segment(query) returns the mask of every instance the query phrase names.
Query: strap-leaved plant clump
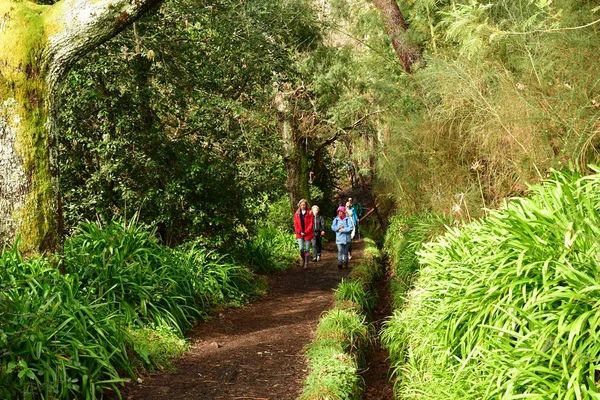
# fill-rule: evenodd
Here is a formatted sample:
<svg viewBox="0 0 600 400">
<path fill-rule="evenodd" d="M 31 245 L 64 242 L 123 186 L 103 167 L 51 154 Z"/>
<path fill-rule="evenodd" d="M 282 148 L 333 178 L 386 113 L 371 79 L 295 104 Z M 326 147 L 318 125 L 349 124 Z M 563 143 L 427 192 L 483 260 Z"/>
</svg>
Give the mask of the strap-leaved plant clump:
<svg viewBox="0 0 600 400">
<path fill-rule="evenodd" d="M 488 218 L 450 231 L 436 242 L 425 245 L 419 255 L 423 267 L 408 300 L 410 305 L 389 321 L 397 335 L 391 339 L 405 341 L 406 364 L 395 366 L 400 378 L 395 389 L 402 398 L 453 399 L 496 399 L 500 398 L 575 399 L 597 398 L 600 319 L 598 312 L 600 304 L 600 240 L 600 175 L 586 176 L 556 173 L 541 185 L 531 188 L 531 198 L 512 200 L 502 210 L 491 212 Z"/>
</svg>

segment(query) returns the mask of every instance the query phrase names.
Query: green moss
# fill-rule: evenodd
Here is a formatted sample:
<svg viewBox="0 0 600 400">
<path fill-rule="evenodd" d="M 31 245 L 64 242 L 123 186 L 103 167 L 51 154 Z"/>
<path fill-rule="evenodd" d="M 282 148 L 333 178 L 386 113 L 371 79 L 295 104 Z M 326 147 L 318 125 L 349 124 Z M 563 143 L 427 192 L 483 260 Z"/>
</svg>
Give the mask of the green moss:
<svg viewBox="0 0 600 400">
<path fill-rule="evenodd" d="M 0 6 L 0 15 L 5 15 L 6 25 L 0 33 L 0 41 L 3 45 L 0 50 L 0 99 L 14 98 L 18 103 L 14 114 L 22 121 L 16 128 L 16 151 L 23 160 L 23 167 L 30 181 L 30 189 L 23 208 L 18 211 L 19 215 L 15 215 L 21 236 L 21 250 L 27 253 L 38 253 L 48 248 L 52 249 L 57 223 L 57 210 L 53 209 L 56 201 L 49 157 L 50 136 L 46 129 L 47 111 L 45 101 L 46 85 L 42 63 L 42 53 L 47 41 L 43 15 L 48 6 L 42 6 L 27 2 L 1 1 Z"/>
<path fill-rule="evenodd" d="M 43 35 L 44 31 L 44 21 L 43 14 L 50 6 L 38 5 L 32 2 L 17 2 L 2 0 L 0 3 L 0 15 L 4 16 L 7 23 L 0 33 L 0 37 L 2 44 L 0 48 L 0 57 L 8 64 L 2 69 L 10 72 L 11 67 L 17 67 L 24 61 L 32 60 L 37 48 L 36 44 L 40 43 L 40 39 Z M 24 71 L 15 71 L 16 74 Z"/>
<path fill-rule="evenodd" d="M 40 106 L 40 110 L 31 110 L 17 137 L 17 151 L 23 157 L 25 170 L 31 173 L 31 186 L 24 207 L 20 210 L 19 223 L 19 231 L 21 235 L 21 250 L 28 252 L 39 252 L 53 247 L 53 243 L 47 243 L 48 239 L 53 242 L 57 226 L 57 211 L 53 206 L 56 201 L 49 157 L 48 133 L 45 128 L 46 114 Z"/>
<path fill-rule="evenodd" d="M 18 146 L 19 152 L 23 157 L 26 171 L 32 171 L 30 191 L 20 216 L 21 250 L 28 252 L 39 252 L 53 248 L 57 226 L 57 211 L 53 206 L 56 202 L 56 194 L 53 187 L 53 178 L 50 171 L 48 135 L 45 128 L 45 115 L 41 113 L 35 113 L 27 124 L 26 133 L 19 136 Z"/>
</svg>

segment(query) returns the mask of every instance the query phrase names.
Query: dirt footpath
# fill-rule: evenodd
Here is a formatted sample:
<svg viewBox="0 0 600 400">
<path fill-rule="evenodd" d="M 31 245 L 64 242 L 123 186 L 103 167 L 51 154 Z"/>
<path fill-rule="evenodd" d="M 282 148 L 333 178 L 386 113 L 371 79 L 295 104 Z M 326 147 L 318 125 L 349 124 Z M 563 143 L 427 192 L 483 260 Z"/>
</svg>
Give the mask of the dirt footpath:
<svg viewBox="0 0 600 400">
<path fill-rule="evenodd" d="M 295 399 L 300 395 L 303 381 L 307 373 L 302 348 L 313 339 L 313 333 L 322 312 L 332 307 L 333 289 L 349 271 L 337 269 L 337 252 L 330 242 L 320 262 L 311 262 L 308 271 L 297 267 L 270 277 L 270 293 L 267 297 L 244 308 L 227 310 L 210 321 L 199 325 L 189 333 L 191 348 L 184 358 L 175 363 L 175 372 L 157 373 L 144 377 L 142 383 L 129 384 L 122 391 L 123 398 L 132 400 L 165 399 L 173 400 L 180 399 L 274 400 Z M 362 243 L 354 243 L 354 256 L 349 265 L 357 263 L 362 251 Z"/>
</svg>

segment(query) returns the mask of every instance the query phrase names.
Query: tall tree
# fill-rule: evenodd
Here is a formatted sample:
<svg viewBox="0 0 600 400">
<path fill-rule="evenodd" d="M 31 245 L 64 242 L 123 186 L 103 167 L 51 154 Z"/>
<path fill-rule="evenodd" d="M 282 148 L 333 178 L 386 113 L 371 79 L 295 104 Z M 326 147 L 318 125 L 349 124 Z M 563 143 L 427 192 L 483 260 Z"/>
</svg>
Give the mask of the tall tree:
<svg viewBox="0 0 600 400">
<path fill-rule="evenodd" d="M 53 5 L 39 5 L 29 1 L 0 0 L 0 110 L 0 245 L 13 242 L 17 236 L 21 235 L 21 249 L 29 253 L 49 252 L 60 246 L 61 216 L 57 155 L 57 132 L 56 115 L 61 83 L 69 69 L 81 55 L 114 36 L 160 2 L 160 0 L 140 0 L 133 2 L 126 0 L 65 0 Z"/>
<path fill-rule="evenodd" d="M 283 159 L 286 171 L 286 187 L 292 210 L 295 210 L 297 202 L 301 199 L 306 199 L 310 201 L 309 178 L 309 167 L 307 147 L 307 142 L 308 138 L 300 128 L 298 121 L 298 114 L 297 105 L 299 92 L 303 89 L 300 87 L 295 90 L 290 90 L 290 85 L 285 84 L 281 85 L 288 90 L 280 90 L 275 97 L 275 106 L 278 112 L 279 118 L 279 132 L 282 140 L 283 150 Z"/>
<path fill-rule="evenodd" d="M 421 58 L 420 50 L 411 42 L 407 35 L 408 25 L 400 9 L 396 0 L 373 0 L 373 2 L 382 14 L 385 28 L 392 41 L 392 45 L 402 66 L 407 73 L 411 73 L 413 65 Z"/>
</svg>

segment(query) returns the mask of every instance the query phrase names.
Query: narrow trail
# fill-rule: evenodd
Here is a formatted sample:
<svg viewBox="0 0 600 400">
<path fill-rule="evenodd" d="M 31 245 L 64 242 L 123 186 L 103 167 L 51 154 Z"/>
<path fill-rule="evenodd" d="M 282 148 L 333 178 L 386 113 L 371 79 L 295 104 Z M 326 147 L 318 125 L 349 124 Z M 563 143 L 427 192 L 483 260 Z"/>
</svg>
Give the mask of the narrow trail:
<svg viewBox="0 0 600 400">
<path fill-rule="evenodd" d="M 362 398 L 365 400 L 393 400 L 393 386 L 388 378 L 389 372 L 388 352 L 381 347 L 378 338 L 373 347 L 372 351 L 368 359 L 369 367 L 363 374 L 366 388 Z M 386 276 L 380 281 L 377 289 L 379 296 L 378 304 L 373 312 L 372 318 L 375 326 L 376 332 L 380 332 L 382 324 L 387 316 L 391 315 L 391 301 L 389 287 L 389 276 Z"/>
<path fill-rule="evenodd" d="M 143 382 L 127 384 L 122 391 L 123 398 L 133 400 L 165 399 L 174 400 L 182 399 L 275 400 L 295 399 L 300 395 L 303 381 L 307 372 L 302 348 L 313 339 L 313 333 L 322 312 L 332 307 L 333 289 L 349 271 L 337 269 L 337 252 L 334 244 L 328 242 L 320 262 L 311 262 L 308 271 L 297 267 L 269 277 L 270 292 L 268 296 L 244 308 L 228 309 L 208 322 L 200 324 L 188 333 L 191 347 L 189 352 L 175 364 L 175 372 L 153 373 L 143 378 Z M 362 255 L 362 243 L 355 242 L 351 266 L 357 263 Z"/>
</svg>

